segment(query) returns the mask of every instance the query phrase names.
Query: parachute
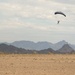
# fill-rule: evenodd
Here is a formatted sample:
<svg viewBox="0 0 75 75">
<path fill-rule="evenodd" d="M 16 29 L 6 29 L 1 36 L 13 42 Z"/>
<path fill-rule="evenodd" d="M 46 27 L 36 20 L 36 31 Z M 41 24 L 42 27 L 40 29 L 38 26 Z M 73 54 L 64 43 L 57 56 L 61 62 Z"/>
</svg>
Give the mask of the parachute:
<svg viewBox="0 0 75 75">
<path fill-rule="evenodd" d="M 60 14 L 66 17 L 66 15 L 62 12 L 56 12 L 53 14 L 57 15 L 55 14 Z"/>
<path fill-rule="evenodd" d="M 59 14 L 65 17 L 67 16 L 63 13 L 64 12 L 58 11 L 54 13 L 55 15 Z M 58 25 L 60 21 L 58 19 L 57 23 Z"/>
</svg>

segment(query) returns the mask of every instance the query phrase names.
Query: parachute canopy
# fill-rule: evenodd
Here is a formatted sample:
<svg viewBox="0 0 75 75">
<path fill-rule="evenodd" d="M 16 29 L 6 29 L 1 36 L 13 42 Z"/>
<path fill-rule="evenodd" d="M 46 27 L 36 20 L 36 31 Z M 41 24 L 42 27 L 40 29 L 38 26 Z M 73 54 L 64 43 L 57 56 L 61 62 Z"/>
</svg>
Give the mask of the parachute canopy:
<svg viewBox="0 0 75 75">
<path fill-rule="evenodd" d="M 66 17 L 66 15 L 62 12 L 58 11 L 53 14 L 57 15 L 55 14 L 60 14 Z"/>
</svg>

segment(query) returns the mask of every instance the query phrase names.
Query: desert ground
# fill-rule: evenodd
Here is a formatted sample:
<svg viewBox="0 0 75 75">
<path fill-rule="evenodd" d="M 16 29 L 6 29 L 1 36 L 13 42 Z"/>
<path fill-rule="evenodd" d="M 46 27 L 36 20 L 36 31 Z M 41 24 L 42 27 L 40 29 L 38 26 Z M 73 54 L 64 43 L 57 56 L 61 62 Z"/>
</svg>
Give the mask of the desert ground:
<svg viewBox="0 0 75 75">
<path fill-rule="evenodd" d="M 0 54 L 0 75 L 75 75 L 75 55 L 73 54 Z"/>
</svg>

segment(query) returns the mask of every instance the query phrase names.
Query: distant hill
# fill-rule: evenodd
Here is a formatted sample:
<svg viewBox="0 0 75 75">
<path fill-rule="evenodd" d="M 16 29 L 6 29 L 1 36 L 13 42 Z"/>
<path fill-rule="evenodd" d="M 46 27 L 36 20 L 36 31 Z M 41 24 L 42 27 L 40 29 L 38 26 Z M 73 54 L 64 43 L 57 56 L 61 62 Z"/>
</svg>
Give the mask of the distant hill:
<svg viewBox="0 0 75 75">
<path fill-rule="evenodd" d="M 34 53 L 34 51 L 24 49 L 15 47 L 15 46 L 3 44 L 0 44 L 0 53 L 18 53 L 16 54 L 23 53 L 21 54 L 28 53 Z"/>
<path fill-rule="evenodd" d="M 60 41 L 56 43 L 51 46 L 52 49 L 57 50 L 59 49 L 64 45 L 69 43 L 64 40 L 63 40 L 61 41 Z"/>
<path fill-rule="evenodd" d="M 56 53 L 56 51 L 52 50 L 54 49 L 49 48 L 47 49 L 46 49 L 38 51 L 39 54 L 47 54 L 52 53 Z"/>
<path fill-rule="evenodd" d="M 63 47 L 56 51 L 59 53 L 73 53 L 74 51 L 74 49 L 72 48 L 67 44 L 66 43 Z"/>
</svg>

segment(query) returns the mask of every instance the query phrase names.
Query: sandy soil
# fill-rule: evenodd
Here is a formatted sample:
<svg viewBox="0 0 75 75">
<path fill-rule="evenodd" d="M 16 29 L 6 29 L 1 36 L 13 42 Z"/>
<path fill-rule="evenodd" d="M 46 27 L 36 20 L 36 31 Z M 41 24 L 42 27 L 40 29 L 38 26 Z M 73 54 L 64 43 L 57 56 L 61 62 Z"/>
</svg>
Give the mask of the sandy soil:
<svg viewBox="0 0 75 75">
<path fill-rule="evenodd" d="M 73 55 L 66 55 L 68 54 L 63 55 L 59 54 L 60 55 L 54 54 L 56 55 L 49 54 L 45 54 L 47 55 L 43 54 L 38 55 L 40 54 L 22 54 L 24 55 L 20 54 L 16 55 L 18 54 L 10 54 L 8 55 L 4 54 L 0 54 L 0 75 L 75 75 L 75 57 L 74 53 Z"/>
</svg>

